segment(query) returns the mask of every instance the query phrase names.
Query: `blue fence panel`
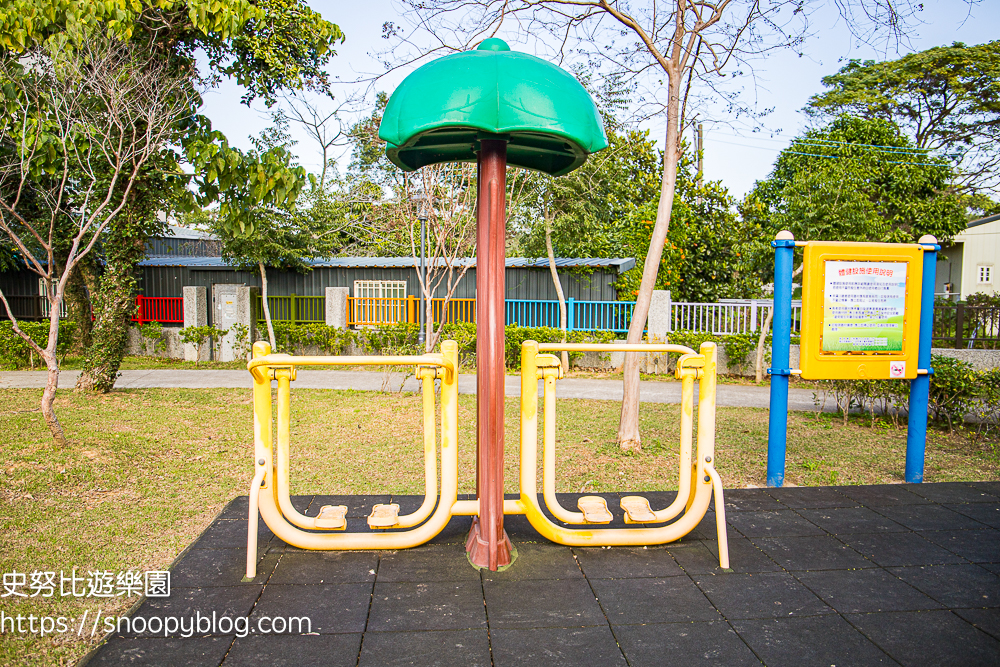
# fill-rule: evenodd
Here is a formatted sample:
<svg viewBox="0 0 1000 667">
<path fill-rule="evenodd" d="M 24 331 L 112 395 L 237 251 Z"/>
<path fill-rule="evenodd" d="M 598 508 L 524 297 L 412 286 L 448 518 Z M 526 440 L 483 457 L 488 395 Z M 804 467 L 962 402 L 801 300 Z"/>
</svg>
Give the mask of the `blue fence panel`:
<svg viewBox="0 0 1000 667">
<path fill-rule="evenodd" d="M 635 302 L 580 301 L 575 304 L 572 330 L 590 331 L 601 330 L 627 333 L 635 305 Z"/>
<path fill-rule="evenodd" d="M 573 331 L 585 331 L 604 330 L 618 332 L 627 332 L 635 302 L 585 301 L 576 301 L 572 298 L 567 300 L 567 329 Z M 548 327 L 559 328 L 560 323 L 559 301 L 525 300 L 505 300 L 506 324 L 516 324 L 522 327 Z"/>
</svg>

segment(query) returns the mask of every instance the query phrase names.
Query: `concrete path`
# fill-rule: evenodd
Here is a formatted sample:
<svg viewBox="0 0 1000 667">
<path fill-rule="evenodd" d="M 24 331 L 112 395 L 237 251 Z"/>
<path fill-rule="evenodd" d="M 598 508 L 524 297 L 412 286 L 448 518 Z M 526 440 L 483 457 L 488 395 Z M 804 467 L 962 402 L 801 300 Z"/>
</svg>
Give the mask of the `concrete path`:
<svg viewBox="0 0 1000 667">
<path fill-rule="evenodd" d="M 119 389 L 152 388 L 251 388 L 250 374 L 241 370 L 188 370 L 158 369 L 123 371 L 115 386 Z M 300 388 L 329 389 L 369 391 L 416 391 L 419 383 L 412 377 L 407 378 L 401 373 L 388 373 L 364 371 L 299 370 L 294 386 Z M 622 381 L 568 378 L 557 382 L 557 397 L 620 401 L 622 397 Z M 769 387 L 719 384 L 716 402 L 719 406 L 769 408 Z M 654 403 L 680 403 L 680 382 L 642 381 L 639 400 Z M 47 374 L 42 371 L 0 372 L 0 388 L 43 388 Z M 789 389 L 789 409 L 796 411 L 814 411 L 820 409 L 814 404 L 813 391 L 805 389 Z M 476 394 L 476 375 L 463 373 L 459 380 L 459 393 Z M 507 375 L 505 385 L 506 396 L 517 396 L 521 393 L 519 376 Z M 73 387 L 80 371 L 63 371 L 60 375 L 60 387 Z M 826 412 L 835 411 L 834 401 L 827 401 Z"/>
</svg>

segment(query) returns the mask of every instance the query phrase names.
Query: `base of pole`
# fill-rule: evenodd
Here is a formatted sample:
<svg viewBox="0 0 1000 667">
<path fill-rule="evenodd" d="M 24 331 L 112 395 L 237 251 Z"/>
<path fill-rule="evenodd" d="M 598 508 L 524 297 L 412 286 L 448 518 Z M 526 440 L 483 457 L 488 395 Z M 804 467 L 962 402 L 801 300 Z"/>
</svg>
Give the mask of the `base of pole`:
<svg viewBox="0 0 1000 667">
<path fill-rule="evenodd" d="M 490 568 L 490 556 L 489 541 L 480 532 L 480 523 L 478 517 L 473 517 L 472 524 L 466 543 L 466 548 L 468 559 L 473 566 L 480 569 L 496 570 L 510 565 L 513 559 L 512 554 L 514 549 L 508 535 L 504 529 L 502 539 L 497 546 L 497 562 L 495 567 Z"/>
</svg>

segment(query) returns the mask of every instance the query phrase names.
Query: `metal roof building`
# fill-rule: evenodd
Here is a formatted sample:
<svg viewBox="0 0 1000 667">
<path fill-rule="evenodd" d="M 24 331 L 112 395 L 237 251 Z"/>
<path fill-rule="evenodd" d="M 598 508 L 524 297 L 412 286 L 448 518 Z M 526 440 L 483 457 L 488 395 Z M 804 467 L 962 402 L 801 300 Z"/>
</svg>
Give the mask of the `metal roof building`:
<svg viewBox="0 0 1000 667">
<path fill-rule="evenodd" d="M 339 257 L 312 261 L 313 270 L 303 273 L 267 268 L 269 295 L 324 295 L 326 287 L 353 287 L 356 280 L 405 281 L 408 294 L 420 294 L 413 257 Z M 140 291 L 145 296 L 181 296 L 183 286 L 203 286 L 211 290 L 212 284 L 233 283 L 260 286 L 259 271 L 235 268 L 220 257 L 175 256 L 152 256 L 140 263 Z M 635 266 L 635 260 L 630 258 L 558 258 L 556 263 L 566 298 L 587 301 L 617 301 L 615 284 L 620 274 Z M 556 300 L 557 296 L 552 281 L 547 259 L 507 258 L 506 263 L 506 299 Z M 456 262 L 456 271 L 469 267 L 453 294 L 455 298 L 475 298 L 475 259 L 463 258 Z M 443 284 L 434 296 L 445 297 L 447 289 Z"/>
</svg>

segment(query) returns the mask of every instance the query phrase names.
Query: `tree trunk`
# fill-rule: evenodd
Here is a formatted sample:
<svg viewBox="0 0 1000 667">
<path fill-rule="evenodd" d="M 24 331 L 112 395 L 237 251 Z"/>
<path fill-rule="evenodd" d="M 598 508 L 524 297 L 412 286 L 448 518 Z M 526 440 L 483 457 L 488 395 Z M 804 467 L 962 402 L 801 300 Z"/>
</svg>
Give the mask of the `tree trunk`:
<svg viewBox="0 0 1000 667">
<path fill-rule="evenodd" d="M 135 266 L 144 254 L 144 239 L 139 237 L 127 238 L 117 237 L 112 242 L 119 247 L 110 252 L 106 266 L 93 299 L 95 317 L 91 344 L 85 356 L 82 371 L 76 383 L 76 390 L 106 393 L 112 390 L 119 375 L 119 370 L 127 350 L 129 329 L 136 305 L 135 298 L 137 283 L 135 276 Z"/>
<path fill-rule="evenodd" d="M 268 301 L 268 286 L 266 275 L 266 269 L 263 262 L 259 262 L 258 265 L 262 281 L 262 292 L 261 290 L 262 307 L 268 332 L 269 340 L 273 354 L 277 352 L 276 341 Z"/>
<path fill-rule="evenodd" d="M 560 312 L 560 325 L 562 332 L 562 343 L 566 343 L 567 339 L 567 329 L 568 325 L 567 308 L 564 293 L 559 279 L 555 261 L 554 251 L 551 239 L 551 217 L 550 213 L 547 209 L 544 214 L 545 238 L 548 259 L 550 271 L 559 302 Z M 568 352 L 563 350 L 561 354 L 561 360 L 564 374 L 569 371 L 569 365 Z"/>
<path fill-rule="evenodd" d="M 669 226 L 675 190 L 680 148 L 679 139 L 679 99 L 680 77 L 675 71 L 669 75 L 668 86 L 667 129 L 664 156 L 664 167 L 656 221 L 651 237 L 649 250 L 644 261 L 642 278 L 627 338 L 629 344 L 641 343 Z M 641 439 L 639 429 L 639 355 L 634 353 L 625 353 L 623 399 L 617 442 L 623 451 L 641 449 Z"/>
<path fill-rule="evenodd" d="M 57 445 L 67 445 L 68 442 L 63 429 L 54 410 L 54 400 L 58 384 L 59 370 L 56 358 L 54 340 L 50 338 L 50 345 L 44 352 L 42 356 L 46 364 L 47 370 L 47 379 L 41 401 L 41 412 Z M 58 337 L 58 313 L 52 319 L 55 325 L 56 333 L 54 337 Z"/>
<path fill-rule="evenodd" d="M 0 290 L 0 302 L 8 315 L 14 332 L 28 343 L 30 352 L 36 352 L 45 361 L 48 372 L 46 385 L 43 391 L 41 403 L 41 411 L 53 437 L 57 444 L 66 446 L 67 442 L 63 429 L 54 411 L 54 400 L 58 382 L 59 369 L 56 353 L 58 343 L 59 313 L 61 298 L 58 286 L 55 293 L 58 298 L 53 298 L 51 287 L 47 291 L 50 308 L 50 325 L 47 346 L 43 349 L 39 345 L 20 329 L 19 324 L 2 290 Z"/>
<path fill-rule="evenodd" d="M 57 445 L 68 445 L 64 431 L 55 413 L 54 406 L 54 401 L 58 383 L 59 371 L 56 351 L 58 347 L 60 312 L 65 286 L 52 281 L 47 292 L 50 305 L 50 323 L 47 347 L 39 352 L 47 367 L 47 379 L 41 401 L 41 412 Z"/>
<path fill-rule="evenodd" d="M 763 367 L 764 347 L 766 336 L 772 321 L 774 309 L 773 306 L 768 309 L 768 313 L 762 327 L 759 337 L 756 351 L 755 372 L 755 379 L 756 383 L 760 383 L 763 378 Z"/>
</svg>

